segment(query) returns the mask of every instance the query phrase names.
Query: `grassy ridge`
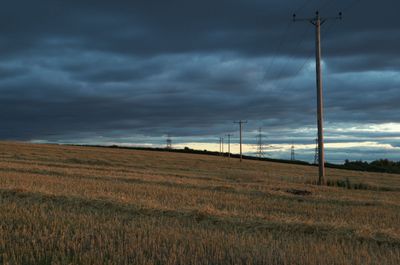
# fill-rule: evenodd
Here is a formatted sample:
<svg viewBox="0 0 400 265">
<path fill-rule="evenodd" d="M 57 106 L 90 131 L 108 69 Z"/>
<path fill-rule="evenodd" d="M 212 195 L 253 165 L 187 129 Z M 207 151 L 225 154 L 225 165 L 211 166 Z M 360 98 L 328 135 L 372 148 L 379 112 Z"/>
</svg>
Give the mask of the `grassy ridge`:
<svg viewBox="0 0 400 265">
<path fill-rule="evenodd" d="M 316 168 L 306 166 L 254 161 L 245 161 L 241 164 L 235 159 L 184 154 L 127 150 L 10 143 L 0 143 L 0 263 L 9 264 L 400 264 L 400 176 L 394 175 L 328 169 L 328 176 L 332 182 L 348 179 L 353 183 L 362 183 L 374 189 L 351 190 L 340 187 L 318 187 L 310 184 L 315 180 Z"/>
</svg>

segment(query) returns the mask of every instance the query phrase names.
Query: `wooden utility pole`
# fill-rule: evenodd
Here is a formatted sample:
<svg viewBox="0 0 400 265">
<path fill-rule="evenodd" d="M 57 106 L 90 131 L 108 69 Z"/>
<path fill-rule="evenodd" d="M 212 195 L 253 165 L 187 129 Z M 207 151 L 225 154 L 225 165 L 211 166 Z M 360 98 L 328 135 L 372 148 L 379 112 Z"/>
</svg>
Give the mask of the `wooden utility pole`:
<svg viewBox="0 0 400 265">
<path fill-rule="evenodd" d="M 230 158 L 231 154 L 230 147 L 231 137 L 234 135 L 230 134 L 225 135 L 228 137 L 228 158 Z"/>
<path fill-rule="evenodd" d="M 222 149 L 222 137 L 219 137 L 219 154 L 221 157 Z"/>
<path fill-rule="evenodd" d="M 237 122 L 233 122 L 239 124 L 240 136 L 240 162 L 242 162 L 242 132 L 243 124 L 246 123 L 247 123 L 247 121 L 243 121 L 241 120 Z"/>
<path fill-rule="evenodd" d="M 316 75 L 317 97 L 317 115 L 318 137 L 318 146 L 319 170 L 319 174 L 318 185 L 326 185 L 325 174 L 325 162 L 323 130 L 323 96 L 322 83 L 321 60 L 321 31 L 320 33 L 321 26 L 326 20 L 333 19 L 342 19 L 342 14 L 340 11 L 339 16 L 335 17 L 325 18 L 320 17 L 318 10 L 315 17 L 311 18 L 302 18 L 300 19 L 296 18 L 296 14 L 293 14 L 293 21 L 307 21 L 314 25 L 316 29 Z"/>
<path fill-rule="evenodd" d="M 222 156 L 224 156 L 224 137 L 221 137 L 222 153 Z"/>
</svg>

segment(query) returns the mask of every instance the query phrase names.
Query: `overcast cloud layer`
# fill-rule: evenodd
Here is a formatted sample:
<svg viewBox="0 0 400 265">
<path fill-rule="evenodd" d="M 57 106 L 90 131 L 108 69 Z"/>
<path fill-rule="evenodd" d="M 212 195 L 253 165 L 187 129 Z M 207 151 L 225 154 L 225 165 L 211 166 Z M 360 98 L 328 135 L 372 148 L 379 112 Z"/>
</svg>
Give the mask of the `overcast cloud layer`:
<svg viewBox="0 0 400 265">
<path fill-rule="evenodd" d="M 335 16 L 342 10 L 345 18 L 341 21 L 328 21 L 323 25 L 322 36 L 324 86 L 328 149 L 327 160 L 338 162 L 347 159 L 374 159 L 384 157 L 398 159 L 400 152 L 400 92 L 400 22 L 398 14 L 400 2 L 396 0 L 363 0 L 309 1 L 301 0 L 261 1 L 257 0 L 203 1 L 174 0 L 168 1 L 49 1 L 15 1 L 4 4 L 0 11 L 0 138 L 14 140 L 83 143 L 161 145 L 167 132 L 172 135 L 177 146 L 192 143 L 202 143 L 212 149 L 217 137 L 236 130 L 233 120 L 244 119 L 250 121 L 246 126 L 246 143 L 251 154 L 257 127 L 264 127 L 265 142 L 271 145 L 268 154 L 274 157 L 287 157 L 291 141 L 298 145 L 298 158 L 311 161 L 314 155 L 315 123 L 315 105 L 314 28 L 307 22 L 292 23 L 291 16 L 294 11 L 300 17 L 311 17 L 318 8 L 323 16 Z"/>
</svg>

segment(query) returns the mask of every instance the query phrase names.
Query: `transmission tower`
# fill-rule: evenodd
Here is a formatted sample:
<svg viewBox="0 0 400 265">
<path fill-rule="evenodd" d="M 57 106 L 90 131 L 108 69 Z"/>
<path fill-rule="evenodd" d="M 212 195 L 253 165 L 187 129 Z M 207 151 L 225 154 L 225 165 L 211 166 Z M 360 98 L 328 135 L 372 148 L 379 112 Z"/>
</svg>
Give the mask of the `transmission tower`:
<svg viewBox="0 0 400 265">
<path fill-rule="evenodd" d="M 325 170 L 324 163 L 325 165 L 324 152 L 323 125 L 323 98 L 322 83 L 321 60 L 321 35 L 320 31 L 321 27 L 327 20 L 336 19 L 342 19 L 342 15 L 341 11 L 337 17 L 328 17 L 326 18 L 320 17 L 318 10 L 315 17 L 309 18 L 302 18 L 300 19 L 296 18 L 296 14 L 293 14 L 293 21 L 305 21 L 309 22 L 315 26 L 316 32 L 316 74 L 317 96 L 317 114 L 318 136 L 318 148 L 319 174 L 318 185 L 325 185 Z"/>
<path fill-rule="evenodd" d="M 316 138 L 315 141 L 315 151 L 314 160 L 314 164 L 317 165 L 318 163 L 318 138 Z"/>
<path fill-rule="evenodd" d="M 242 162 L 242 132 L 243 124 L 247 123 L 247 121 L 243 121 L 241 120 L 237 122 L 233 122 L 239 124 L 240 138 L 240 162 Z"/>
<path fill-rule="evenodd" d="M 258 130 L 258 133 L 256 137 L 257 139 L 257 155 L 259 158 L 263 158 L 265 156 L 264 152 L 265 146 L 264 148 L 263 137 L 264 135 L 262 134 L 262 130 L 261 126 Z"/>
<path fill-rule="evenodd" d="M 166 144 L 166 149 L 172 149 L 172 140 L 170 134 L 167 135 Z"/>
<path fill-rule="evenodd" d="M 295 157 L 295 147 L 293 143 L 292 142 L 291 151 L 291 161 L 295 161 L 296 160 Z"/>
</svg>

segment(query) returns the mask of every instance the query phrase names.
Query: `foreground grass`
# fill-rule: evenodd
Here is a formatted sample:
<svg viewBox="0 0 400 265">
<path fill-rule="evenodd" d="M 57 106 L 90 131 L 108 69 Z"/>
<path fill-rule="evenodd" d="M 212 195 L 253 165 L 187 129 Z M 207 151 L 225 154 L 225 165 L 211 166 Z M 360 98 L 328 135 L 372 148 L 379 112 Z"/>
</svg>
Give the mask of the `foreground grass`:
<svg viewBox="0 0 400 265">
<path fill-rule="evenodd" d="M 400 264 L 400 176 L 384 174 L 333 170 L 327 170 L 333 184 L 345 180 L 352 183 L 362 183 L 366 189 L 348 189 L 341 187 L 319 187 L 309 184 L 315 180 L 316 168 L 303 166 L 250 161 L 239 164 L 237 160 L 207 156 L 139 151 L 9 143 L 0 143 L 0 263 L 7 264 Z"/>
</svg>

